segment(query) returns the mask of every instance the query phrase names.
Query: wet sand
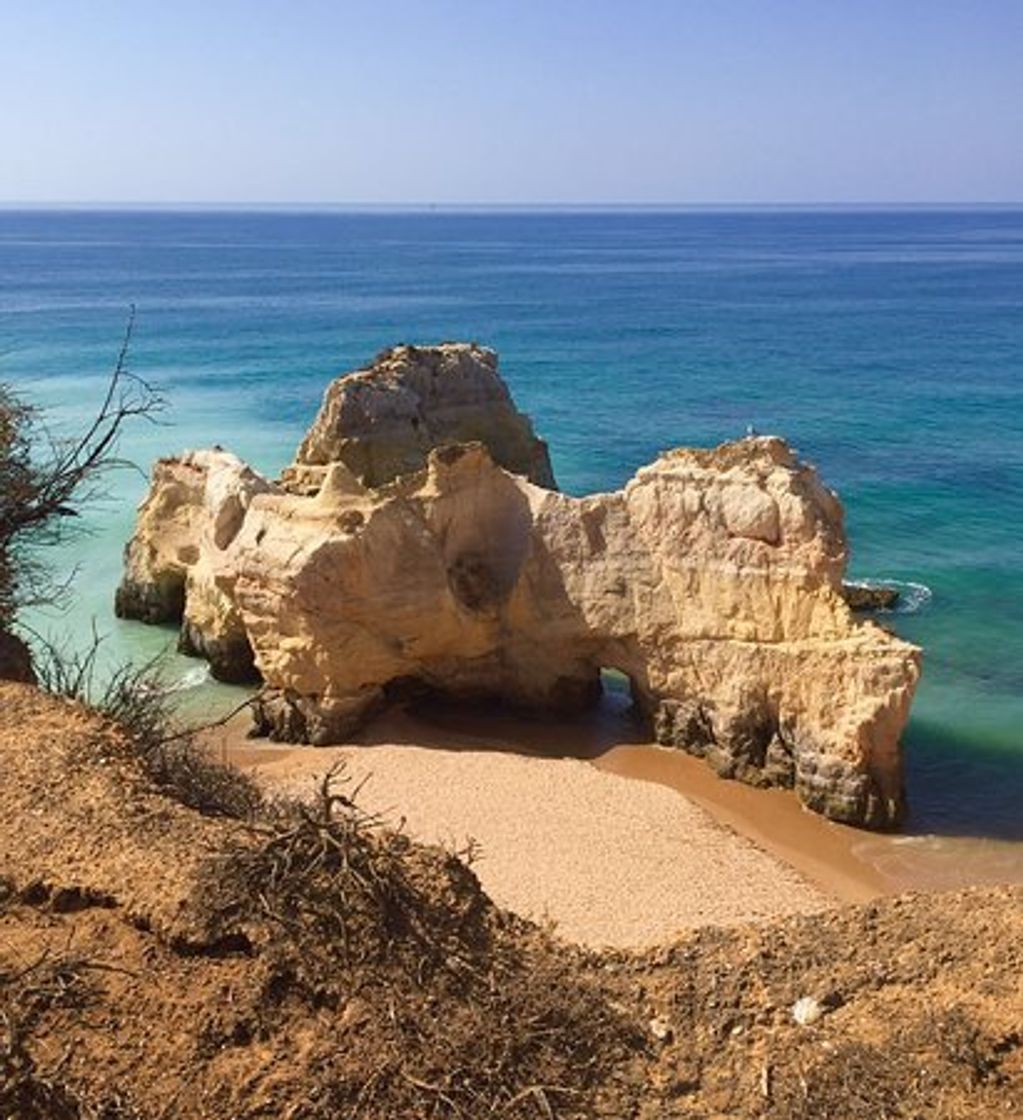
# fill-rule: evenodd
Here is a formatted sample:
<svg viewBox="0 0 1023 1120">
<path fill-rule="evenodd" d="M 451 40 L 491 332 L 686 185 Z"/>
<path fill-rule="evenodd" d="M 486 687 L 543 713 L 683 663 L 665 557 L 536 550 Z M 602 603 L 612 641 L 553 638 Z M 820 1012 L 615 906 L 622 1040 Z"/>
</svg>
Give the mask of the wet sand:
<svg viewBox="0 0 1023 1120">
<path fill-rule="evenodd" d="M 837 824 L 805 809 L 791 791 L 754 788 L 718 778 L 701 759 L 650 743 L 626 714 L 627 705 L 611 693 L 603 706 L 590 716 L 569 722 L 530 720 L 447 707 L 433 708 L 409 731 L 407 742 L 420 733 L 440 747 L 446 735 L 457 735 L 494 749 L 546 756 L 561 755 L 587 759 L 600 769 L 628 778 L 665 785 L 708 811 L 712 816 L 795 869 L 831 897 L 844 902 L 867 901 L 878 896 L 913 891 L 955 890 L 978 885 L 1023 884 L 1023 842 L 979 836 L 935 835 L 915 830 L 912 815 L 904 831 L 890 835 Z"/>
<path fill-rule="evenodd" d="M 772 789 L 762 790 L 718 778 L 703 761 L 680 752 L 648 744 L 627 744 L 614 747 L 593 761 L 599 769 L 631 778 L 661 784 L 686 797 L 778 859 L 798 870 L 804 877 L 837 900 L 847 902 L 868 901 L 893 890 L 894 884 L 857 853 L 864 833 L 806 811 L 790 791 Z"/>
</svg>

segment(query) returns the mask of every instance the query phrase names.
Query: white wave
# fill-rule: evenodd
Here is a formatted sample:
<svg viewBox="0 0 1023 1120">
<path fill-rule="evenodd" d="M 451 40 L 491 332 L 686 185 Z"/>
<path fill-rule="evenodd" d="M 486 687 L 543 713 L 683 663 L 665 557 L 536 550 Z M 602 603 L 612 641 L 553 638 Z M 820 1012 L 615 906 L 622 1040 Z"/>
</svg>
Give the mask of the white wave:
<svg viewBox="0 0 1023 1120">
<path fill-rule="evenodd" d="M 168 683 L 163 690 L 167 694 L 187 691 L 199 687 L 209 682 L 211 678 L 208 665 L 203 664 L 190 669 L 175 681 Z"/>
<path fill-rule="evenodd" d="M 933 598 L 933 591 L 926 585 L 919 582 L 890 579 L 863 579 L 851 581 L 853 585 L 868 588 L 886 588 L 898 591 L 899 595 L 894 607 L 877 609 L 876 614 L 915 614 L 929 605 Z"/>
<path fill-rule="evenodd" d="M 917 612 L 929 605 L 933 598 L 933 592 L 927 585 L 918 582 L 906 581 L 899 583 L 895 581 L 900 590 L 900 598 L 894 609 L 894 613 L 901 613 L 908 614 Z"/>
</svg>

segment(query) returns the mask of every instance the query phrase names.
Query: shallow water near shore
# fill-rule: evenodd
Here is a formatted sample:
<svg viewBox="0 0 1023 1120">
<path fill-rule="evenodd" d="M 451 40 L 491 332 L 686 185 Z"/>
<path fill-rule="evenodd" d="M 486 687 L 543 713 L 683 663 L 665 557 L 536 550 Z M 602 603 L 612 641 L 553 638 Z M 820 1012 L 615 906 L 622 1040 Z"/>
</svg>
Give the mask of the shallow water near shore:
<svg viewBox="0 0 1023 1120">
<path fill-rule="evenodd" d="M 925 648 L 925 674 L 906 737 L 911 818 L 906 840 L 863 849 L 881 870 L 919 865 L 938 853 L 979 880 L 1023 877 L 1023 213 L 997 210 L 935 212 L 289 213 L 0 213 L 0 376 L 42 406 L 58 431 L 79 428 L 97 402 L 132 301 L 139 305 L 132 368 L 161 386 L 171 403 L 161 423 L 128 431 L 120 450 L 145 468 L 159 455 L 221 442 L 271 474 L 288 461 L 329 379 L 398 341 L 474 338 L 496 347 L 515 397 L 549 441 L 558 482 L 573 494 L 613 488 L 662 449 L 677 444 L 708 445 L 744 434 L 747 425 L 786 436 L 840 494 L 846 506 L 854 578 L 899 581 L 903 604 L 879 620 Z M 63 617 L 31 616 L 35 628 L 84 636 L 95 618 L 108 662 L 150 658 L 174 642 L 172 632 L 114 621 L 110 604 L 144 476 L 127 471 L 111 479 L 110 500 L 82 518 L 88 533 L 67 546 L 59 565 L 78 568 L 73 608 Z M 200 665 L 171 654 L 166 667 L 192 708 L 230 707 L 239 694 L 207 683 Z"/>
</svg>

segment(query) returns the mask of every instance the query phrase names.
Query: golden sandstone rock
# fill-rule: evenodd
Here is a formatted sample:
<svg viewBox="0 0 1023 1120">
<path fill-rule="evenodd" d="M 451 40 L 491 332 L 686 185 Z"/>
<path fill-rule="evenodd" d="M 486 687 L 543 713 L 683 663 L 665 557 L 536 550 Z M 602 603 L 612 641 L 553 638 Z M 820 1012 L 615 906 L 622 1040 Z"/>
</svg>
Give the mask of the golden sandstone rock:
<svg viewBox="0 0 1023 1120">
<path fill-rule="evenodd" d="M 452 443 L 483 442 L 497 464 L 548 489 L 556 488 L 546 444 L 535 436 L 529 418 L 517 410 L 498 371 L 495 352 L 475 344 L 446 344 L 433 347 L 397 346 L 378 355 L 371 367 L 337 379 L 328 386 L 319 412 L 297 452 L 294 464 L 284 472 L 284 481 L 294 491 L 317 492 L 327 465 L 341 462 L 365 486 L 376 487 L 423 467 L 430 449 Z"/>
<path fill-rule="evenodd" d="M 160 460 L 155 464 L 149 493 L 140 508 L 136 531 L 125 550 L 125 573 L 115 597 L 115 614 L 149 623 L 181 622 L 180 651 L 207 657 L 214 677 L 231 683 L 258 680 L 245 628 L 233 603 L 216 587 L 211 570 L 237 534 L 254 495 L 277 488 L 231 453 L 216 449 L 186 452 L 182 457 Z"/>
<path fill-rule="evenodd" d="M 403 430 L 389 450 L 390 406 L 380 428 L 343 406 L 353 377 L 335 382 L 294 466 L 275 487 L 224 453 L 198 453 L 158 464 L 128 557 L 118 604 L 122 613 L 152 620 L 152 604 L 181 605 L 186 647 L 239 666 L 248 647 L 264 685 L 255 706 L 257 730 L 278 739 L 323 743 L 342 741 L 381 706 L 412 691 L 429 690 L 456 698 L 497 698 L 522 707 L 567 711 L 594 703 L 604 668 L 627 675 L 637 709 L 660 741 L 704 756 L 719 774 L 758 784 L 793 785 L 804 804 L 835 819 L 877 828 L 897 825 L 903 809 L 901 735 L 919 673 L 919 650 L 868 621 L 855 619 L 841 594 L 846 551 L 840 502 L 779 438 L 750 438 L 709 450 L 675 450 L 642 469 L 621 491 L 577 499 L 529 481 L 530 464 L 546 464 L 546 452 L 503 390 L 497 439 L 515 429 L 516 472 L 496 463 L 494 449 L 477 440 L 442 445 L 439 432 L 486 433 L 486 420 L 470 420 L 469 400 L 486 410 L 493 393 L 468 391 L 474 362 L 486 387 L 498 376 L 491 352 L 451 345 L 390 352 L 383 365 L 386 392 L 403 396 L 402 368 L 417 387 L 425 366 L 439 423 L 421 403 L 429 439 L 410 445 Z M 457 406 L 447 407 L 444 371 L 450 371 Z"/>
</svg>

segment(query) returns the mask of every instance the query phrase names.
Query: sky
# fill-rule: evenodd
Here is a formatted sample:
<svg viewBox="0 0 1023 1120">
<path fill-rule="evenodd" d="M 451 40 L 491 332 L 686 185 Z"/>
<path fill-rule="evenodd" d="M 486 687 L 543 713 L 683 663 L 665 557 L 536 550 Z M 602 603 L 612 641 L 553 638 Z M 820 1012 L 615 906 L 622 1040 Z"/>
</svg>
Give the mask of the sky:
<svg viewBox="0 0 1023 1120">
<path fill-rule="evenodd" d="M 1023 201 L 1023 0 L 373 0 L 0 0 L 0 203 L 532 204 L 958 203 Z"/>
</svg>

